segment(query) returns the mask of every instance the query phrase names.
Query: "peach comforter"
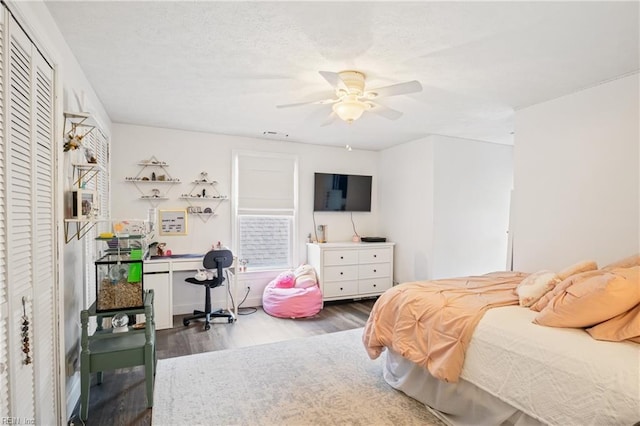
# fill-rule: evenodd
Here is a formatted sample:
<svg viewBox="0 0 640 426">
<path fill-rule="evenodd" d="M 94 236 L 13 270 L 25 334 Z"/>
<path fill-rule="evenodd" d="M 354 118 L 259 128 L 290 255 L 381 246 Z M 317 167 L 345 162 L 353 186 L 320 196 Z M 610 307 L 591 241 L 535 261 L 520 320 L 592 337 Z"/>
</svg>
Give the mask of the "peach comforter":
<svg viewBox="0 0 640 426">
<path fill-rule="evenodd" d="M 373 308 L 364 329 L 363 342 L 370 358 L 374 359 L 380 356 L 386 346 L 407 359 L 427 369 L 434 377 L 450 383 L 457 382 L 464 362 L 465 352 L 475 328 L 486 310 L 495 307 L 518 304 L 518 297 L 515 292 L 515 288 L 528 274 L 517 272 L 496 272 L 484 275 L 459 278 L 406 283 L 393 287 L 380 296 Z"/>
</svg>

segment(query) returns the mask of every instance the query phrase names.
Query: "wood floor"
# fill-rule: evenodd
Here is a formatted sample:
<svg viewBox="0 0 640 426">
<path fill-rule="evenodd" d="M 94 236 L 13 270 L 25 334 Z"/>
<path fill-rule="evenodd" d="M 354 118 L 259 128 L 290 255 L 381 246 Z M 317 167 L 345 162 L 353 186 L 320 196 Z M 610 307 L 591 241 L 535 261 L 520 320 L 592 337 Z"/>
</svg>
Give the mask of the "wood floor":
<svg viewBox="0 0 640 426">
<path fill-rule="evenodd" d="M 323 310 L 316 316 L 304 319 L 282 319 L 269 316 L 259 307 L 255 313 L 250 313 L 253 308 L 241 309 L 238 320 L 231 325 L 225 321 L 213 324 L 210 330 L 204 332 L 202 323 L 193 321 L 188 328 L 182 325 L 182 316 L 174 316 L 174 329 L 156 331 L 158 360 L 198 353 L 270 343 L 291 339 L 346 330 L 361 327 L 365 324 L 375 300 L 369 299 L 360 301 L 338 302 L 326 302 Z M 84 423 L 90 425 L 151 425 L 151 412 L 146 406 L 144 371 L 141 367 L 105 372 L 102 385 L 96 385 L 94 376 L 90 390 L 89 420 Z M 72 424 L 83 425 L 78 416 L 79 405 L 73 413 Z"/>
</svg>

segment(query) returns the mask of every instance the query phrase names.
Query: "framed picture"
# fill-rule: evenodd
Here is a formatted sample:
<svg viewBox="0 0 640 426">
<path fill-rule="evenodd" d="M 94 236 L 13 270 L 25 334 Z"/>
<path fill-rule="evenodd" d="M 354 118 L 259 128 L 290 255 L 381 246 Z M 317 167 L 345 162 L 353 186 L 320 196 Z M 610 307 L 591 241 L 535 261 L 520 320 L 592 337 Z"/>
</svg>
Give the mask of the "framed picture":
<svg viewBox="0 0 640 426">
<path fill-rule="evenodd" d="M 70 192 L 69 197 L 69 218 L 82 219 L 91 216 L 95 207 L 97 207 L 97 193 L 92 190 L 77 189 Z"/>
<path fill-rule="evenodd" d="M 178 210 L 159 210 L 159 222 L 160 226 L 159 235 L 187 235 L 187 213 L 186 209 L 182 209 Z"/>
</svg>

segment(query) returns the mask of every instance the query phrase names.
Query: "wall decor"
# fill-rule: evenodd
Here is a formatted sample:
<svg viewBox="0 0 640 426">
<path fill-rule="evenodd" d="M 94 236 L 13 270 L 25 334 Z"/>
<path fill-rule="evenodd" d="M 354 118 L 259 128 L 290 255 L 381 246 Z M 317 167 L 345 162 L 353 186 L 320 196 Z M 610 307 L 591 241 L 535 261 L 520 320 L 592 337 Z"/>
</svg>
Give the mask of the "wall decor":
<svg viewBox="0 0 640 426">
<path fill-rule="evenodd" d="M 160 235 L 187 235 L 187 213 L 186 209 L 179 209 L 175 210 L 159 210 L 160 222 Z"/>
</svg>

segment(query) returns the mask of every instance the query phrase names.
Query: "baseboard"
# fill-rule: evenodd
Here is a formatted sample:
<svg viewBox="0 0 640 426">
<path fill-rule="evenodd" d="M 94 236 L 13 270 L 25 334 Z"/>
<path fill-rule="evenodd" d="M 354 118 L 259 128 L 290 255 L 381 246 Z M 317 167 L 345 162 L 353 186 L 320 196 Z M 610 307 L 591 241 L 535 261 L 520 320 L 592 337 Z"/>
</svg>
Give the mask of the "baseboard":
<svg viewBox="0 0 640 426">
<path fill-rule="evenodd" d="M 70 377 L 66 386 L 67 391 L 66 406 L 67 420 L 71 419 L 74 413 L 74 411 L 79 402 L 80 398 L 80 375 L 77 373 Z"/>
</svg>

